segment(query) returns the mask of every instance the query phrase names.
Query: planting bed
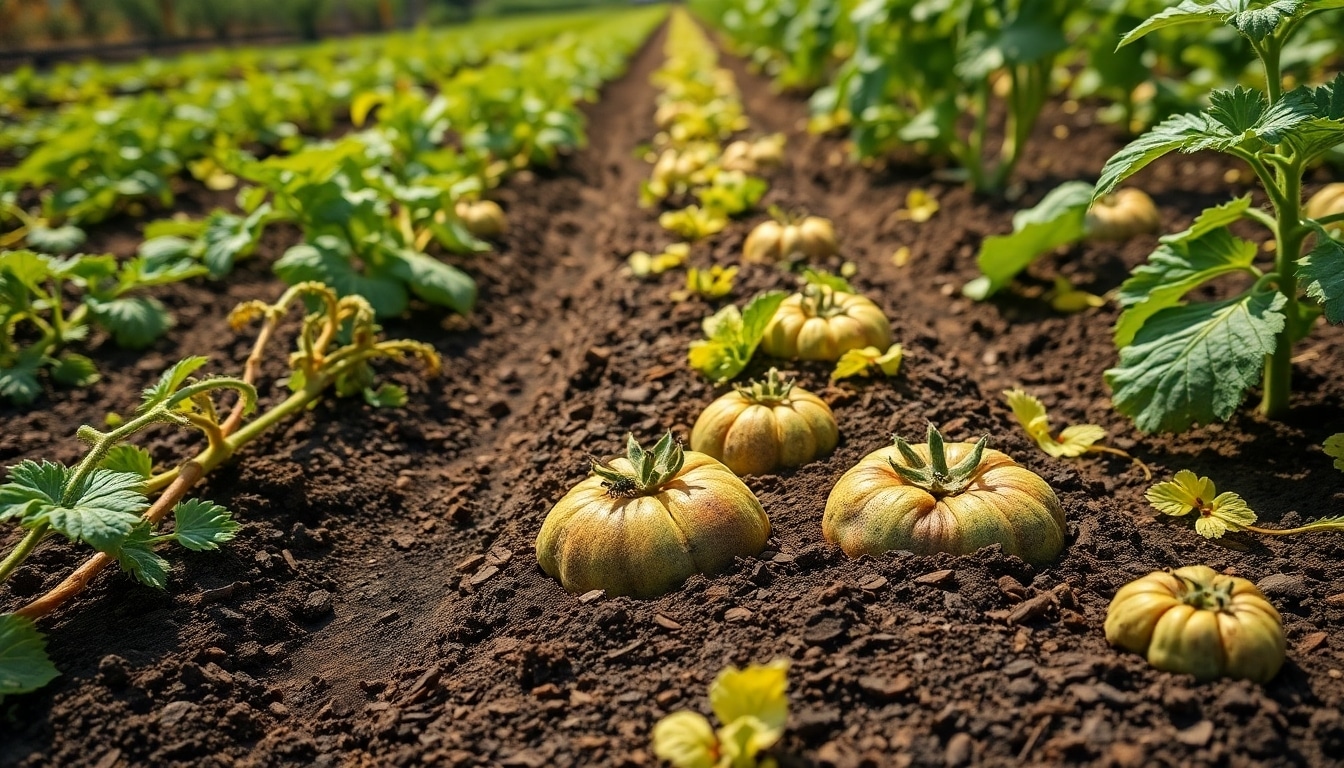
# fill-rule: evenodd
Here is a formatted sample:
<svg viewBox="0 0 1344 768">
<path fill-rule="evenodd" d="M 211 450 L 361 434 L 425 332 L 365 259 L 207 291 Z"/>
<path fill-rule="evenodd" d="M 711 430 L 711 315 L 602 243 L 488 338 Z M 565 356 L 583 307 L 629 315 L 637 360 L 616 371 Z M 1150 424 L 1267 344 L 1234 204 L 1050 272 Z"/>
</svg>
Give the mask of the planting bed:
<svg viewBox="0 0 1344 768">
<path fill-rule="evenodd" d="M 427 383 L 392 372 L 411 392 L 404 413 L 328 402 L 317 408 L 360 411 L 339 421 L 305 417 L 249 446 L 245 462 L 212 474 L 202 493 L 236 512 L 245 527 L 222 551 L 176 560 L 166 594 L 105 574 L 71 612 L 49 623 L 52 656 L 65 674 L 40 692 L 6 701 L 0 729 L 0 765 L 45 765 L 653 765 L 649 729 L 667 711 L 703 707 L 705 686 L 724 665 L 789 657 L 793 712 L 782 748 L 786 764 L 856 766 L 1093 762 L 1117 765 L 1333 765 L 1344 752 L 1344 534 L 1206 541 L 1186 521 L 1154 518 L 1139 470 L 1121 458 L 1049 459 L 1019 431 L 999 392 L 1020 384 L 1047 402 L 1057 420 L 1096 422 L 1162 477 L 1187 467 L 1241 493 L 1266 523 L 1285 526 L 1344 507 L 1344 478 L 1318 451 L 1344 407 L 1344 330 L 1328 326 L 1299 355 L 1293 411 L 1280 423 L 1243 411 L 1230 422 L 1171 437 L 1144 437 L 1112 409 L 1100 373 L 1115 362 L 1109 333 L 1114 307 L 1064 317 L 1022 292 L 977 305 L 959 296 L 983 236 L 1008 231 L 1015 206 L 936 181 L 931 168 L 860 169 L 843 161 L 841 141 L 800 131 L 807 105 L 777 93 L 728 55 L 755 131 L 787 133 L 786 160 L 764 201 L 832 218 L 858 287 L 884 308 L 907 355 L 898 378 L 828 385 L 829 364 L 795 363 L 787 369 L 834 408 L 842 436 L 834 455 L 798 470 L 748 479 L 775 527 L 765 554 L 655 600 L 568 595 L 536 566 L 533 543 L 548 507 L 587 472 L 587 456 L 616 454 L 630 430 L 646 443 L 668 428 L 684 439 L 701 408 L 720 392 L 686 367 L 685 353 L 710 305 L 668 299 L 681 275 L 640 283 L 620 272 L 627 254 L 671 242 L 652 214 L 634 203 L 649 167 L 635 150 L 654 135 L 655 90 L 648 78 L 664 59 L 660 29 L 588 113 L 591 147 L 547 171 L 513 177 L 499 195 L 512 229 L 494 254 L 451 259 L 479 281 L 480 307 L 466 320 L 424 310 L 385 324 L 390 335 L 430 341 L 445 357 L 445 375 Z M 1056 565 L 1036 569 L 992 549 L 962 557 L 897 554 L 849 560 L 819 536 L 826 494 L 843 471 L 896 434 L 918 437 L 931 419 L 953 440 L 993 434 L 993 444 L 1051 481 L 1068 516 L 1068 547 Z M 1109 648 L 1100 630 L 1108 601 L 1120 585 L 1150 570 L 1202 562 L 1258 582 L 1284 617 L 1290 660 L 1272 683 L 1196 683 Z M 269 266 L 299 234 L 278 231 L 227 283 L 189 283 L 161 293 L 180 325 L 144 357 L 95 346 L 104 381 L 89 390 L 61 391 L 44 410 L 1 409 L 0 460 L 77 458 L 75 427 L 133 407 L 141 387 L 183 352 L 209 354 L 218 371 L 240 366 L 252 340 L 228 333 L 225 315 L 239 300 L 283 292 Z M 1027 204 L 1066 179 L 1092 178 L 1124 139 L 1089 115 L 1049 106 L 1022 169 Z M 1177 231 L 1205 206 L 1221 202 L 1227 161 L 1201 155 L 1167 158 L 1135 179 L 1157 199 L 1166 231 Z M 1087 246 L 1046 261 L 1020 285 L 1045 287 L 1056 268 L 1096 294 L 1115 288 L 1155 245 L 1147 236 L 1123 246 Z M 4 604 L 50 588 L 77 551 L 51 544 L 0 591 Z M 735 263 L 755 216 L 692 250 L 691 264 Z M 743 265 L 731 301 L 792 284 L 792 277 L 770 266 Z M 893 213 L 915 186 L 933 191 L 942 208 L 929 223 L 898 222 Z M 115 220 L 94 231 L 94 246 L 129 253 L 137 244 L 133 221 Z M 903 244 L 912 250 L 904 267 L 890 257 Z"/>
</svg>

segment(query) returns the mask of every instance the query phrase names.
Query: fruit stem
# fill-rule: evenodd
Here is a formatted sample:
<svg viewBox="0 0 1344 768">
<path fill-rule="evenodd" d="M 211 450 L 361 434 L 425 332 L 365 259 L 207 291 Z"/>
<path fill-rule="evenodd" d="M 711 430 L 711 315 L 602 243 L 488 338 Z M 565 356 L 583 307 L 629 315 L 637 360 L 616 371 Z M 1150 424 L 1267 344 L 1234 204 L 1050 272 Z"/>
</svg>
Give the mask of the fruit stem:
<svg viewBox="0 0 1344 768">
<path fill-rule="evenodd" d="M 978 440 L 970 452 L 961 462 L 951 467 L 947 465 L 945 442 L 940 432 L 931 422 L 928 427 L 927 440 L 930 460 L 926 463 L 903 438 L 895 437 L 894 444 L 909 466 L 904 466 L 893 460 L 889 460 L 892 469 L 907 482 L 926 491 L 936 498 L 956 495 L 964 491 L 974 480 L 978 473 L 989 437 L 984 436 Z"/>
</svg>

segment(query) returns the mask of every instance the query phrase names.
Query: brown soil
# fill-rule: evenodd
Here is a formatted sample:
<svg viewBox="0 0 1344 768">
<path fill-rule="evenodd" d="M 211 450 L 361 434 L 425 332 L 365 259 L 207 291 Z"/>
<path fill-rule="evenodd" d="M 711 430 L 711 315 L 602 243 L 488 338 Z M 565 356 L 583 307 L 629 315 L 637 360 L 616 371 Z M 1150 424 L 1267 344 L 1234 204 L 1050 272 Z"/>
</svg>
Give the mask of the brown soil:
<svg viewBox="0 0 1344 768">
<path fill-rule="evenodd" d="M 1179 437 L 1145 438 L 1110 408 L 1100 373 L 1115 362 L 1108 334 L 1115 309 L 1062 317 L 1023 293 L 980 305 L 959 298 L 982 236 L 1007 230 L 1014 206 L 934 181 L 925 168 L 870 171 L 832 162 L 842 144 L 798 130 L 806 106 L 735 66 L 754 129 L 788 133 L 790 166 L 774 175 L 768 201 L 834 218 L 859 286 L 886 309 L 908 357 L 898 379 L 827 386 L 828 365 L 789 368 L 834 406 L 843 435 L 835 455 L 794 472 L 749 479 L 775 525 L 767 553 L 656 600 L 576 599 L 537 568 L 532 544 L 550 504 L 586 474 L 586 456 L 616 453 L 628 430 L 647 441 L 669 427 L 684 437 L 699 410 L 720 392 L 687 369 L 683 356 L 709 306 L 671 302 L 679 275 L 639 284 L 618 271 L 627 253 L 669 243 L 652 214 L 633 204 L 648 168 L 632 151 L 653 134 L 651 73 L 661 59 L 661 31 L 589 113 L 593 148 L 501 191 L 513 228 L 496 254 L 457 259 L 482 285 L 480 309 L 466 321 L 426 310 L 388 325 L 388 333 L 431 341 L 447 358 L 445 377 L 428 383 L 389 369 L 413 393 L 404 413 L 330 402 L 253 445 L 200 489 L 246 521 L 239 539 L 217 554 L 177 556 L 166 594 L 105 574 L 76 606 L 45 624 L 62 677 L 41 692 L 5 702 L 0 730 L 0 764 L 28 766 L 219 765 L 653 766 L 648 733 L 658 717 L 678 708 L 706 709 L 706 685 L 723 665 L 791 658 L 792 719 L 780 752 L 786 765 L 860 766 L 1090 762 L 1117 765 L 1330 765 L 1344 750 L 1344 615 L 1343 536 L 1334 532 L 1291 541 L 1204 541 L 1183 521 L 1153 519 L 1139 472 L 1121 459 L 1050 460 L 1023 437 L 998 395 L 1018 383 L 1043 397 L 1058 420 L 1097 422 L 1163 476 L 1188 466 L 1241 493 L 1271 526 L 1341 510 L 1344 481 L 1318 447 L 1339 425 L 1344 388 L 1330 365 L 1344 354 L 1344 332 L 1328 328 L 1303 345 L 1293 412 L 1278 424 L 1251 411 Z M 1069 546 L 1057 565 L 1037 570 L 992 548 L 967 557 L 894 555 L 848 560 L 818 534 L 826 494 L 841 473 L 896 432 L 917 437 L 931 419 L 957 439 L 983 434 L 1055 485 L 1069 518 Z M 1109 598 L 1123 582 L 1155 569 L 1198 562 L 1261 582 L 1283 614 L 1290 644 L 1289 663 L 1271 684 L 1197 683 L 1108 648 L 1100 630 Z M 277 236 L 226 284 L 194 284 L 166 292 L 180 326 L 145 356 L 94 346 L 107 378 L 87 392 L 56 391 L 34 412 L 3 411 L 0 462 L 40 456 L 69 461 L 80 453 L 73 427 L 133 406 L 137 390 L 180 353 L 210 353 L 221 371 L 236 368 L 250 343 L 225 332 L 224 315 L 236 301 L 281 293 L 268 265 L 296 235 Z M 1092 177 L 1123 139 L 1082 111 L 1047 113 L 1023 170 L 1026 204 L 1067 178 Z M 1138 179 L 1156 195 L 1171 230 L 1223 195 L 1224 162 L 1201 156 L 1166 159 Z M 1047 260 L 1022 285 L 1041 287 L 1056 269 L 1098 293 L 1114 288 L 1154 245 L 1147 238 L 1119 248 L 1087 246 Z M 0 594 L 7 607 L 55 582 L 78 555 L 72 547 L 49 545 Z M 695 263 L 732 263 L 757 215 L 695 250 Z M 922 226 L 892 216 L 916 185 L 935 192 L 943 210 Z M 792 282 L 775 268 L 744 266 L 732 301 Z M 164 462 L 182 454 L 187 440 L 159 432 L 151 446 Z M 1031 608 L 1018 624 L 1005 619 L 1025 595 Z M 902 243 L 914 252 L 903 269 L 889 258 Z"/>
</svg>

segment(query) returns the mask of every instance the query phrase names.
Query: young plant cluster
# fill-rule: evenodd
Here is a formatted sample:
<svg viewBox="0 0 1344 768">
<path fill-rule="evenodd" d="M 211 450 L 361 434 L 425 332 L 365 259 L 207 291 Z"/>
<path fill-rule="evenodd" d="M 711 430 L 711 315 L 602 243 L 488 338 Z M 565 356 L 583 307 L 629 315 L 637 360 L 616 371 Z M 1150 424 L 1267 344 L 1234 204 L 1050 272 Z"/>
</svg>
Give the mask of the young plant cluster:
<svg viewBox="0 0 1344 768">
<path fill-rule="evenodd" d="M 26 250 L 0 251 L 0 398 L 21 406 L 33 402 L 42 392 L 41 374 L 44 370 L 55 384 L 80 387 L 94 383 L 100 375 L 92 359 L 68 349 L 87 340 L 95 329 L 109 334 L 117 345 L 134 349 L 144 348 L 160 337 L 172 324 L 172 317 L 162 303 L 144 294 L 147 289 L 206 274 L 206 268 L 194 260 L 151 254 L 119 263 L 113 255 L 80 255 L 57 257 Z"/>
<path fill-rule="evenodd" d="M 0 698 L 42 687 L 59 673 L 44 653 L 45 641 L 34 623 L 74 599 L 99 572 L 113 564 L 147 586 L 166 589 L 169 564 L 158 551 L 172 542 L 192 551 L 213 550 L 233 539 L 240 526 L 229 511 L 209 501 L 186 496 L 206 476 L 271 429 L 304 412 L 326 395 L 360 396 L 375 406 L 399 406 L 407 395 L 397 384 L 378 384 L 373 364 L 381 359 L 419 359 L 432 377 L 442 365 L 435 350 L 419 342 L 382 340 L 369 302 L 357 296 L 339 298 L 333 289 L 319 283 L 302 283 L 288 290 L 275 304 L 254 301 L 238 306 L 230 320 L 237 329 L 259 320 L 262 328 L 240 376 L 198 376 L 208 359 L 192 355 L 173 365 L 145 393 L 137 410 L 104 432 L 86 424 L 76 434 L 89 448 L 77 465 L 27 460 L 10 467 L 0 491 L 0 522 L 19 526 L 25 533 L 0 561 L 0 584 L 9 579 L 50 538 L 91 546 L 97 552 L 45 594 L 0 614 Z M 318 309 L 305 315 L 294 352 L 289 355 L 288 396 L 258 411 L 257 382 L 271 342 L 287 313 L 306 304 Z M 194 455 L 174 459 L 167 470 L 155 472 L 156 458 L 133 441 L 160 424 L 201 432 L 206 446 Z"/>
<path fill-rule="evenodd" d="M 44 251 L 50 230 L 84 227 L 122 211 L 138 217 L 151 207 L 170 208 L 182 187 L 179 178 L 189 176 L 211 189 L 230 189 L 236 181 L 218 160 L 221 149 L 262 148 L 268 153 L 289 153 L 332 131 L 339 118 L 369 94 L 395 91 L 406 85 L 437 86 L 498 56 L 532 48 L 572 30 L 592 30 L 610 18 L 610 11 L 560 17 L 553 15 L 439 30 L 331 42 L 299 49 L 232 49 L 131 65 L 84 64 L 39 75 L 30 70 L 0 77 L 0 114 L 10 119 L 0 124 L 0 149 L 19 158 L 14 167 L 0 171 L 0 232 L 27 239 L 28 248 Z M 22 216 L 4 208 L 27 189 L 41 192 L 40 207 Z M 630 31 L 651 28 L 655 16 L 625 18 Z"/>
<path fill-rule="evenodd" d="M 629 271 L 643 279 L 684 265 L 692 243 L 721 232 L 732 218 L 752 210 L 769 186 L 759 174 L 783 162 L 783 135 L 729 141 L 749 127 L 731 72 L 717 66 L 717 49 L 689 15 L 679 9 L 672 14 L 665 48 L 667 61 L 654 75 L 653 82 L 660 90 L 655 120 L 658 130 L 646 154 L 653 166 L 650 178 L 641 185 L 641 205 L 663 208 L 658 220 L 665 229 L 684 241 L 669 246 L 658 257 L 638 251 L 629 258 Z M 701 271 L 689 272 L 682 296 L 716 299 L 730 292 L 734 273 L 721 268 L 717 274 Z"/>
<path fill-rule="evenodd" d="M 621 71 L 628 56 L 663 14 L 659 9 L 644 9 L 589 23 L 521 52 L 501 48 L 479 66 L 452 71 L 432 87 L 382 86 L 354 95 L 350 108 L 352 121 L 364 129 L 335 141 L 313 141 L 287 154 L 260 159 L 239 149 L 216 151 L 215 160 L 230 178 L 247 182 L 238 194 L 241 217 L 220 210 L 203 224 L 167 222 L 152 227 L 145 249 L 201 256 L 218 276 L 230 270 L 235 260 L 253 251 L 268 227 L 285 222 L 301 229 L 305 242 L 290 248 L 274 266 L 276 273 L 290 285 L 317 279 L 334 287 L 340 294 L 365 296 L 381 318 L 403 313 L 412 297 L 465 314 L 475 305 L 476 285 L 466 273 L 428 253 L 432 244 L 451 252 L 470 253 L 489 249 L 479 238 L 499 238 L 508 225 L 502 208 L 482 196 L 512 172 L 531 166 L 553 164 L 561 153 L 585 145 L 580 105 L 595 98 L 598 86 Z"/>
</svg>

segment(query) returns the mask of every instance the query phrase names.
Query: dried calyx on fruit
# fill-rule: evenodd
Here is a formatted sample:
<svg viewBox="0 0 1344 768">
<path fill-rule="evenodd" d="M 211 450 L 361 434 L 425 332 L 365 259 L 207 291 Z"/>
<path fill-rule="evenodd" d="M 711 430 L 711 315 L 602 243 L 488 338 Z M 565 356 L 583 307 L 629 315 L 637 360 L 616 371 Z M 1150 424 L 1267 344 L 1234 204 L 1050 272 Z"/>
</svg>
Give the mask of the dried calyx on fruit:
<svg viewBox="0 0 1344 768">
<path fill-rule="evenodd" d="M 1144 656 L 1153 667 L 1169 672 L 1187 673 L 1205 681 L 1223 677 L 1246 679 L 1264 684 L 1274 677 L 1285 659 L 1285 640 L 1280 615 L 1250 581 L 1221 574 L 1206 566 L 1188 566 L 1168 572 L 1155 572 L 1122 586 L 1109 606 L 1104 630 L 1109 643 Z"/>
<path fill-rule="evenodd" d="M 770 532 L 769 521 L 755 496 L 725 465 L 702 453 L 684 451 L 669 432 L 648 452 L 630 434 L 625 455 L 608 461 L 592 461 L 592 475 L 571 489 L 547 514 L 536 544 L 540 566 L 574 594 L 601 588 L 611 595 L 653 597 L 673 590 L 694 573 L 714 574 L 730 565 L 737 556 L 754 556 L 763 549 Z"/>
<path fill-rule="evenodd" d="M 892 344 L 890 324 L 880 308 L 864 296 L 837 290 L 827 285 L 813 283 L 804 287 L 802 291 L 786 298 L 776 311 L 764 335 L 761 346 L 767 354 L 784 359 L 836 361 L 847 351 L 869 347 L 888 349 Z"/>
<path fill-rule="evenodd" d="M 491 239 L 501 237 L 507 230 L 507 219 L 503 210 L 496 202 L 489 200 L 459 200 L 455 206 L 456 213 L 471 234 L 479 238 Z"/>
<path fill-rule="evenodd" d="M 1159 213 L 1151 197 L 1141 190 L 1133 188 L 1123 188 L 1097 199 L 1087 211 L 1084 222 L 1086 238 L 1096 241 L 1122 242 L 1141 234 L 1157 232 L 1161 225 Z"/>
<path fill-rule="evenodd" d="M 756 226 L 748 236 L 743 247 L 743 259 L 748 262 L 763 263 L 791 262 L 820 260 L 838 253 L 838 245 L 833 225 L 830 220 L 815 216 L 789 215 L 773 206 L 770 211 L 773 218 Z"/>
<path fill-rule="evenodd" d="M 964 554 L 995 544 L 1035 565 L 1053 561 L 1064 544 L 1064 515 L 1056 494 L 1044 480 L 999 451 L 987 448 L 988 436 L 976 442 L 946 443 L 938 430 L 930 423 L 925 444 L 913 446 L 897 436 L 891 446 L 872 452 L 842 476 L 829 496 L 822 524 L 825 539 L 838 545 L 851 557 L 905 549 L 922 555 L 937 552 Z"/>
<path fill-rule="evenodd" d="M 814 394 L 796 386 L 794 380 L 786 380 L 772 367 L 764 380 L 752 382 L 718 398 L 701 413 L 692 430 L 691 447 L 720 461 L 738 475 L 769 473 L 780 468 L 797 467 L 829 454 L 838 443 L 838 428 L 830 407 Z"/>
</svg>

